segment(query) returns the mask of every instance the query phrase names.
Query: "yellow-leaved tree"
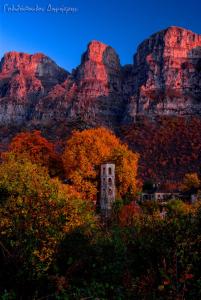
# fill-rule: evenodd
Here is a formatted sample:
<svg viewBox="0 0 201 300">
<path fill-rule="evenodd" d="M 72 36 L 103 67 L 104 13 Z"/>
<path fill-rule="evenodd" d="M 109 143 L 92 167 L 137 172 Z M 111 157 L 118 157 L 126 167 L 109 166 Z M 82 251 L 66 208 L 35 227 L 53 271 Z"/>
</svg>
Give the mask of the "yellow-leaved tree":
<svg viewBox="0 0 201 300">
<path fill-rule="evenodd" d="M 138 154 L 134 153 L 130 150 L 129 150 L 127 145 L 121 143 L 121 142 L 112 132 L 105 128 L 97 128 L 95 129 L 89 129 L 81 132 L 77 131 L 74 131 L 70 139 L 67 141 L 65 150 L 63 154 L 63 159 L 64 169 L 66 173 L 66 177 L 70 180 L 78 192 L 80 192 L 85 199 L 96 200 L 98 190 L 99 180 L 100 164 L 109 161 L 115 162 L 116 167 L 116 185 L 119 196 L 123 197 L 128 192 L 135 196 L 139 186 L 137 178 Z"/>
<path fill-rule="evenodd" d="M 51 179 L 46 168 L 40 166 L 32 163 L 26 158 L 17 158 L 12 154 L 7 154 L 0 166 L 0 249 L 5 252 L 5 259 L 13 258 L 19 264 L 22 269 L 29 269 L 36 274 L 40 274 L 46 271 L 49 267 L 55 255 L 58 246 L 62 240 L 70 232 L 83 226 L 89 230 L 95 221 L 92 211 L 87 205 L 86 201 L 82 201 L 79 194 L 72 187 L 63 184 L 57 179 Z"/>
</svg>

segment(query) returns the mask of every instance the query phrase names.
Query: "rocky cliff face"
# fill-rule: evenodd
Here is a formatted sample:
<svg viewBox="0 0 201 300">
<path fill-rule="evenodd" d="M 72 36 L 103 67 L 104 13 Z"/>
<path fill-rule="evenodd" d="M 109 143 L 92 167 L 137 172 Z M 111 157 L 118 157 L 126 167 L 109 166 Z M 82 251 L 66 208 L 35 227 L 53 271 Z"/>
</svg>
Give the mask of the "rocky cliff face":
<svg viewBox="0 0 201 300">
<path fill-rule="evenodd" d="M 83 54 L 80 66 L 61 84 L 56 85 L 48 94 L 46 97 L 41 98 L 39 102 L 36 106 L 33 118 L 37 120 L 40 119 L 44 122 L 49 122 L 50 119 L 54 119 L 57 122 L 66 122 L 84 126 L 85 127 L 106 125 L 111 127 L 117 125 L 118 125 L 125 109 L 125 101 L 122 88 L 122 75 L 121 68 L 118 56 L 112 48 L 102 43 L 93 40 L 88 46 L 87 51 Z"/>
<path fill-rule="evenodd" d="M 138 48 L 137 53 L 134 58 L 133 71 L 134 78 L 133 83 L 133 92 L 128 109 L 128 115 L 134 118 L 138 114 L 153 116 L 156 115 L 184 115 L 201 114 L 201 36 L 183 28 L 171 27 L 153 35 L 142 43 Z"/>
<path fill-rule="evenodd" d="M 110 47 L 97 41 L 93 41 L 88 46 L 87 50 L 82 57 L 81 65 L 77 69 L 74 75 L 77 85 L 77 93 L 75 103 L 74 101 L 70 115 L 72 117 L 79 115 L 85 122 L 94 126 L 100 125 L 113 126 L 117 126 L 122 116 L 125 106 L 125 101 L 122 88 L 122 76 L 120 62 L 118 57 L 114 50 Z"/>
<path fill-rule="evenodd" d="M 59 84 L 67 78 L 68 73 L 61 68 L 60 68 L 50 59 L 46 56 L 42 54 L 29 55 L 29 54 L 13 52 L 9 52 L 2 58 L 0 65 L 0 124 L 7 124 L 11 123 L 16 124 L 20 124 L 30 119 L 32 110 L 34 110 L 38 99 L 45 96 L 55 85 Z"/>
<path fill-rule="evenodd" d="M 106 126 L 115 128 L 126 121 L 130 122 L 135 119 L 137 115 L 146 115 L 152 117 L 158 115 L 192 115 L 201 114 L 201 36 L 190 31 L 176 27 L 171 27 L 152 36 L 140 45 L 135 56 L 133 65 L 121 66 L 118 56 L 111 47 L 97 41 L 91 41 L 82 57 L 80 66 L 70 74 L 59 67 L 49 58 L 42 54 L 31 55 L 22 53 L 12 52 L 6 54 L 1 61 L 0 66 L 0 125 L 15 125 L 42 128 L 49 126 L 53 131 L 58 130 L 64 125 L 74 128 L 83 128 L 95 126 Z"/>
</svg>

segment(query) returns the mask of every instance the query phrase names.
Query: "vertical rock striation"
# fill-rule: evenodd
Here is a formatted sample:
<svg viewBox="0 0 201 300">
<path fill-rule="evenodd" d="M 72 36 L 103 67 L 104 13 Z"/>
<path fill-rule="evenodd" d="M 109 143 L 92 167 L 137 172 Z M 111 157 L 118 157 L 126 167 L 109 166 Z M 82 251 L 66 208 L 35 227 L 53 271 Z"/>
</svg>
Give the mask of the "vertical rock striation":
<svg viewBox="0 0 201 300">
<path fill-rule="evenodd" d="M 158 115 L 201 115 L 201 36 L 183 28 L 175 27 L 170 27 L 165 30 L 158 32 L 146 40 L 139 46 L 132 65 L 121 66 L 118 56 L 114 50 L 109 46 L 97 41 L 90 42 L 86 51 L 82 56 L 81 63 L 71 74 L 59 67 L 49 58 L 42 54 L 29 55 L 24 53 L 12 52 L 6 53 L 0 63 L 0 125 L 16 125 L 25 124 L 31 128 L 48 126 L 54 130 L 64 124 L 72 128 L 83 128 L 101 126 L 106 126 L 114 129 L 124 122 L 131 122 L 139 115 L 154 117 Z"/>
<path fill-rule="evenodd" d="M 35 109 L 35 105 L 39 98 L 44 97 L 55 85 L 64 81 L 68 74 L 67 72 L 57 66 L 51 59 L 44 55 L 39 53 L 37 54 L 31 55 L 23 53 L 14 52 L 10 52 L 5 54 L 0 64 L 0 124 L 6 124 L 11 123 L 16 124 L 20 124 L 31 118 L 31 112 Z"/>
<path fill-rule="evenodd" d="M 128 116 L 134 119 L 137 114 L 153 116 L 156 115 L 184 115 L 201 114 L 201 36 L 183 28 L 175 27 L 169 27 L 169 28 L 153 35 L 142 43 L 138 48 L 137 53 L 134 57 L 133 72 L 134 72 L 133 93 L 128 108 Z"/>
<path fill-rule="evenodd" d="M 72 73 L 63 83 L 54 87 L 47 96 L 42 98 L 36 106 L 34 115 L 32 116 L 36 119 L 42 119 L 42 121 L 53 119 L 57 122 L 67 122 L 73 126 L 81 127 L 102 126 L 112 127 L 119 124 L 125 109 L 125 104 L 122 87 L 122 75 L 120 63 L 118 56 L 112 48 L 104 44 L 97 41 L 92 41 L 88 46 L 87 51 L 83 54 L 80 65 Z"/>
</svg>

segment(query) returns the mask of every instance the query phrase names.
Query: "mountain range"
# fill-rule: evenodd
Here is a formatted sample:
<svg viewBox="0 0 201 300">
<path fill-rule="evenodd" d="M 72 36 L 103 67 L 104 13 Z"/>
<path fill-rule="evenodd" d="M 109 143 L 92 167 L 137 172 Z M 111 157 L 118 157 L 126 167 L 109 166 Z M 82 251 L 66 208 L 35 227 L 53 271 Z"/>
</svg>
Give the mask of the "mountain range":
<svg viewBox="0 0 201 300">
<path fill-rule="evenodd" d="M 124 139 L 127 134 L 125 134 L 125 125 L 128 131 L 133 131 L 138 121 L 145 118 L 152 122 L 157 122 L 158 117 L 167 117 L 200 118 L 201 114 L 201 35 L 180 27 L 173 26 L 154 34 L 139 45 L 133 59 L 133 64 L 122 66 L 119 57 L 113 48 L 98 41 L 91 41 L 88 45 L 86 51 L 82 56 L 80 65 L 70 73 L 57 65 L 54 61 L 42 53 L 30 54 L 15 52 L 9 52 L 5 54 L 0 63 L 0 136 L 2 145 L 6 144 L 19 131 L 39 129 L 49 138 L 58 140 L 69 135 L 72 130 L 101 126 L 109 127 Z M 133 141 L 127 140 L 128 144 L 133 145 Z"/>
<path fill-rule="evenodd" d="M 90 42 L 86 51 L 82 56 L 80 65 L 70 73 L 59 67 L 48 57 L 40 53 L 32 55 L 18 52 L 9 52 L 5 54 L 0 63 L 0 125 L 34 123 L 46 124 L 50 122 L 72 122 L 81 121 L 89 126 L 97 126 L 102 125 L 113 127 L 134 120 L 138 114 L 151 116 L 158 115 L 201 115 L 201 36 L 183 28 L 175 27 L 170 27 L 153 35 L 138 46 L 132 65 L 121 66 L 119 58 L 114 49 L 98 41 Z"/>
</svg>

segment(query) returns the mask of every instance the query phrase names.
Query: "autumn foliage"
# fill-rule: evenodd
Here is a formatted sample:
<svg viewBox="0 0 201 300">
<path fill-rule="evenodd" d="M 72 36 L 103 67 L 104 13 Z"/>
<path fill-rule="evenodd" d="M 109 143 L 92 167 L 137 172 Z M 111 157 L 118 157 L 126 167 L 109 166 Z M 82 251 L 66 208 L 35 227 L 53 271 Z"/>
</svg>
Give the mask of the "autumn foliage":
<svg viewBox="0 0 201 300">
<path fill-rule="evenodd" d="M 6 253 L 15 259 L 16 263 L 21 265 L 24 268 L 31 268 L 34 275 L 42 273 L 47 270 L 53 259 L 57 250 L 57 246 L 66 234 L 76 228 L 86 223 L 86 220 L 90 221 L 90 207 L 87 208 L 84 202 L 80 200 L 79 195 L 73 188 L 62 184 L 59 180 L 50 178 L 46 169 L 35 164 L 26 159 L 17 159 L 11 153 L 2 164 L 0 170 L 0 227 L 1 245 Z"/>
<path fill-rule="evenodd" d="M 128 149 L 127 145 L 121 143 L 119 139 L 111 132 L 104 128 L 99 128 L 97 129 L 85 130 L 81 132 L 75 131 L 67 142 L 63 157 L 64 168 L 66 173 L 66 177 L 71 180 L 76 189 L 83 194 L 84 198 L 95 200 L 98 190 L 100 164 L 107 161 L 115 162 L 116 167 L 116 184 L 119 195 L 124 196 L 128 191 L 134 195 L 136 193 L 138 186 L 137 177 L 138 155 Z"/>
<path fill-rule="evenodd" d="M 55 150 L 54 144 L 52 143 L 42 136 L 40 131 L 35 131 L 29 132 L 20 133 L 15 136 L 11 142 L 9 146 L 9 151 L 13 153 L 17 156 L 26 157 L 34 163 L 44 166 L 48 169 L 51 176 L 61 175 L 62 171 L 62 165 L 61 160 L 59 156 Z"/>
<path fill-rule="evenodd" d="M 201 295 L 200 277 L 201 259 L 201 236 L 200 232 L 201 220 L 199 159 L 200 140 L 194 140 L 190 127 L 189 132 L 185 131 L 183 121 L 173 120 L 162 120 L 157 131 L 153 122 L 143 130 L 138 123 L 123 137 L 137 150 L 141 153 L 142 157 L 133 152 L 110 131 L 103 128 L 85 130 L 81 132 L 75 131 L 66 143 L 62 158 L 57 155 L 52 144 L 45 139 L 37 132 L 19 134 L 12 142 L 8 151 L 1 156 L 0 167 L 0 299 L 73 299 L 138 299 L 198 299 Z M 159 203 L 152 201 L 141 202 L 136 200 L 136 194 L 140 187 L 137 177 L 137 170 L 140 158 L 140 173 L 143 178 L 160 179 L 167 190 L 174 190 L 179 184 L 174 181 L 167 182 L 168 177 L 179 179 L 182 183 L 184 194 L 197 193 L 197 202 L 192 204 L 186 203 L 180 199 L 171 200 L 166 203 Z M 100 164 L 107 161 L 114 162 L 116 169 L 116 200 L 113 204 L 110 220 L 104 223 L 95 210 L 91 200 L 95 200 L 99 190 Z M 195 151 L 185 163 L 182 159 L 189 153 L 187 145 L 190 137 Z M 149 181 L 143 185 L 147 191 L 153 190 L 153 182 Z M 176 136 L 184 134 L 188 139 L 180 143 Z M 181 165 L 175 163 L 172 153 L 178 153 L 177 162 L 181 159 Z M 57 172 L 62 162 L 65 175 Z M 187 163 L 195 161 L 196 167 L 192 170 Z M 168 141 L 165 137 L 165 127 L 168 123 Z M 167 168 L 167 178 L 162 175 Z M 168 163 L 162 162 L 165 157 Z M 198 139 L 200 133 L 195 133 Z M 176 169 L 179 165 L 182 169 Z M 149 166 L 147 170 L 145 163 Z"/>
<path fill-rule="evenodd" d="M 144 180 L 150 180 L 157 182 L 170 184 L 181 183 L 185 174 L 195 172 L 200 174 L 201 170 L 201 122 L 200 118 L 192 117 L 187 118 L 177 117 L 160 116 L 154 121 L 144 118 L 138 119 L 134 125 L 130 126 L 124 126 L 121 132 L 124 142 L 128 143 L 132 150 L 136 151 L 140 154 L 139 165 L 139 176 Z"/>
<path fill-rule="evenodd" d="M 185 174 L 183 181 L 181 185 L 181 189 L 185 192 L 189 192 L 193 194 L 197 192 L 197 191 L 201 186 L 201 182 L 199 178 L 197 173 L 187 173 L 189 174 Z"/>
<path fill-rule="evenodd" d="M 138 204 L 136 204 L 133 200 L 130 204 L 124 205 L 121 209 L 119 213 L 119 222 L 120 226 L 132 226 L 134 224 L 135 220 L 135 219 L 139 217 L 142 211 Z"/>
</svg>

